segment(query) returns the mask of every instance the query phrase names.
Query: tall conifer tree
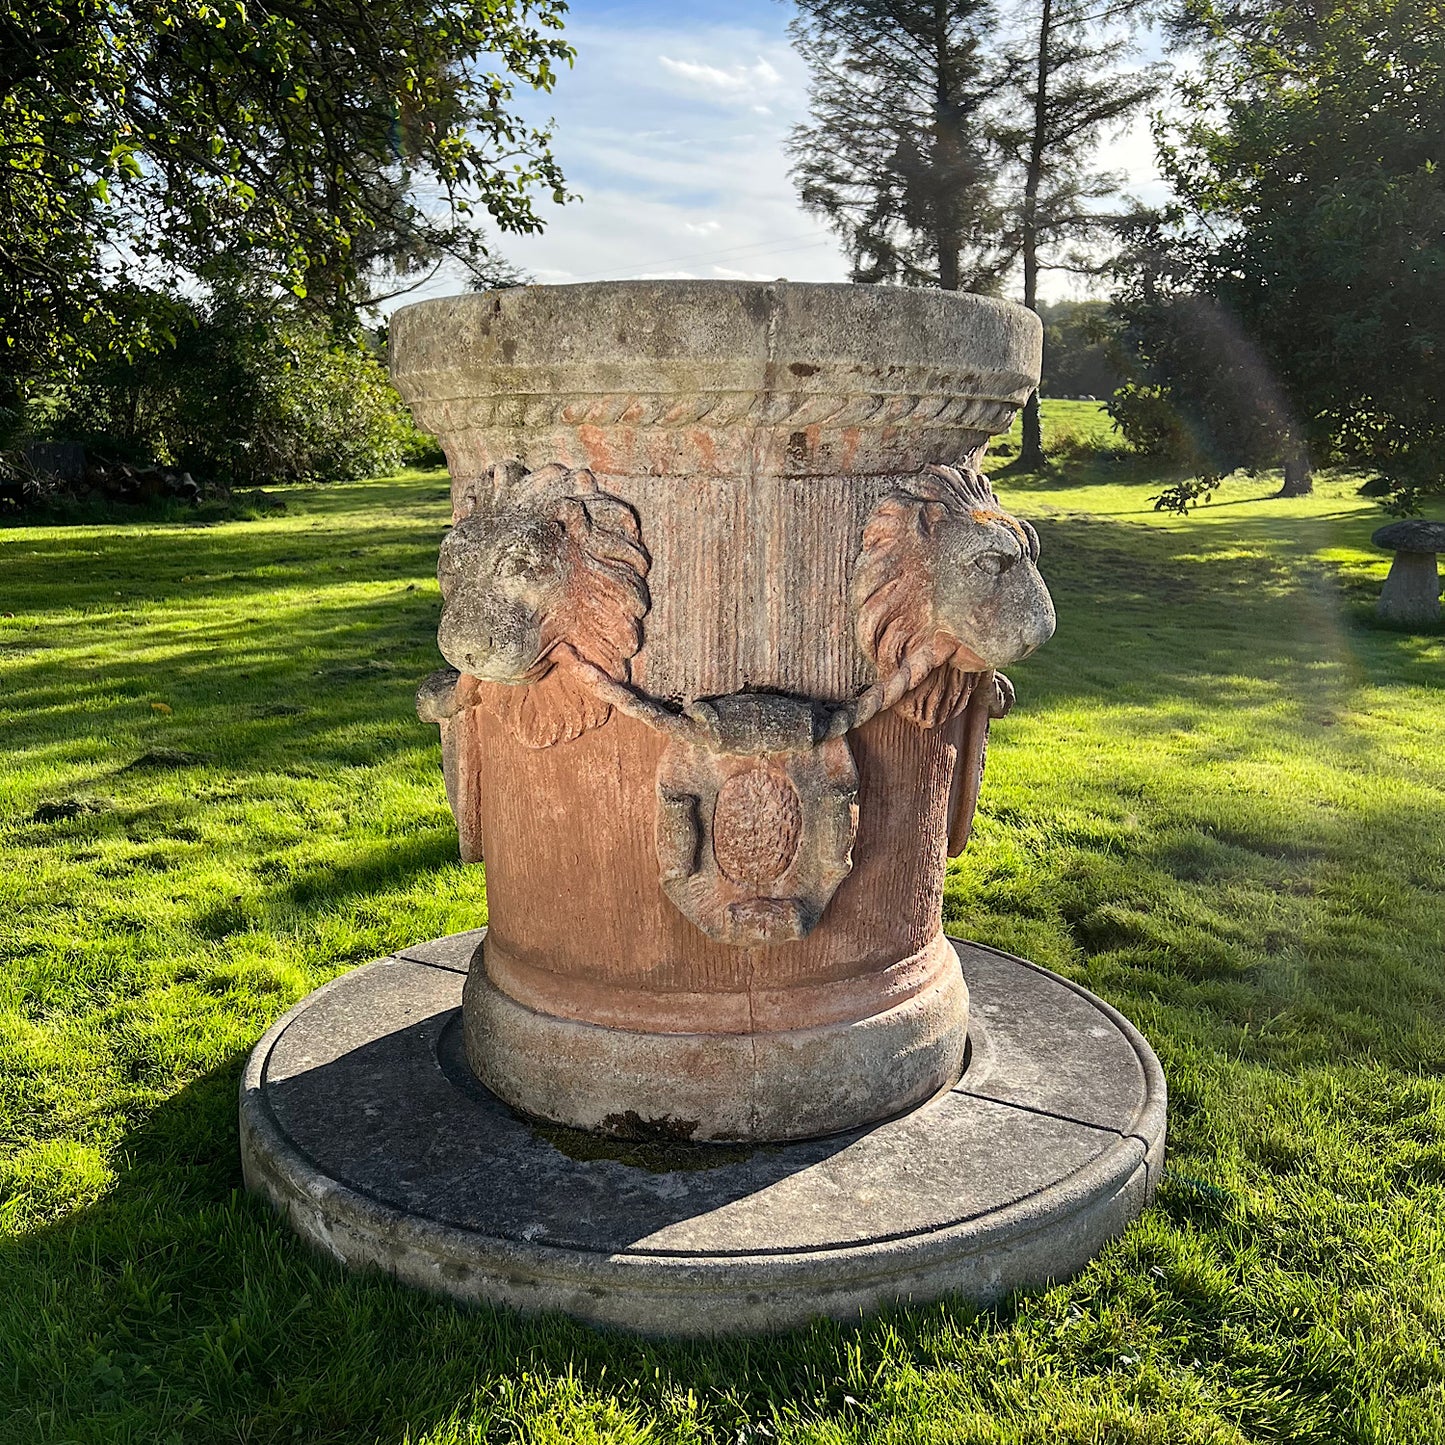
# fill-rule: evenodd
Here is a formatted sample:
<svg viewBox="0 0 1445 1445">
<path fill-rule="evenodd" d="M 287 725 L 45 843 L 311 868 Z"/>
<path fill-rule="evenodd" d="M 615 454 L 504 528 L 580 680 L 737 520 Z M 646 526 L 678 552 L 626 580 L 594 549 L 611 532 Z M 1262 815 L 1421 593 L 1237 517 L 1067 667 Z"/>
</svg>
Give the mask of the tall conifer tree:
<svg viewBox="0 0 1445 1445">
<path fill-rule="evenodd" d="M 791 31 L 795 45 L 812 70 L 811 123 L 795 129 L 789 146 L 803 206 L 826 217 L 843 240 L 855 280 L 997 292 L 1015 257 L 996 187 L 998 155 L 988 132 L 987 106 L 1004 79 L 987 45 L 996 24 L 990 0 L 800 0 Z"/>
<path fill-rule="evenodd" d="M 992 133 L 1011 163 L 1007 171 L 1015 182 L 1013 227 L 1021 261 L 1024 305 L 1037 311 L 1039 274 L 1051 260 L 1076 267 L 1084 257 L 1060 252 L 1060 248 L 1079 247 L 1107 232 L 1115 220 L 1101 204 L 1119 193 L 1122 178 L 1095 170 L 1091 164 L 1097 145 L 1110 129 L 1126 122 L 1158 89 L 1159 75 L 1151 69 L 1129 71 L 1117 67 L 1117 58 L 1125 47 L 1119 26 L 1139 19 L 1144 0 L 1024 0 L 1016 13 L 1020 25 L 1008 61 L 1007 103 Z M 1033 470 L 1045 464 L 1037 391 L 1025 407 L 1020 467 Z"/>
<path fill-rule="evenodd" d="M 1157 88 L 1155 74 L 1119 70 L 1116 57 L 1128 48 L 1121 27 L 1138 16 L 1146 0 L 1072 0 L 842 0 L 798 0 L 793 41 L 812 70 L 811 123 L 796 128 L 789 147 L 804 207 L 825 216 L 843 240 L 855 279 L 999 293 L 1021 268 L 1025 305 L 1038 309 L 1040 271 L 1052 264 L 1077 264 L 1085 244 L 1108 229 L 1110 219 L 1102 203 L 1119 191 L 1120 179 L 1092 169 L 1093 150 L 1112 126 L 1123 123 Z M 1037 394 L 1025 412 L 1024 465 L 1043 465 Z"/>
</svg>

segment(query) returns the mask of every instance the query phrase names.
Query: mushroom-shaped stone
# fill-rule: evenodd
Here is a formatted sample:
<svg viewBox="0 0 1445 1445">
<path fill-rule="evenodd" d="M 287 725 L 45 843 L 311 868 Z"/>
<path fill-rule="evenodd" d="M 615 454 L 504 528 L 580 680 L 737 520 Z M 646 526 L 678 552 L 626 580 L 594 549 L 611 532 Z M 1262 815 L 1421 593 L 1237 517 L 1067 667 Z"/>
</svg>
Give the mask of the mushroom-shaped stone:
<svg viewBox="0 0 1445 1445">
<path fill-rule="evenodd" d="M 1376 546 L 1394 550 L 1395 556 L 1377 605 L 1377 614 L 1390 621 L 1408 624 L 1427 624 L 1437 622 L 1440 616 L 1440 583 L 1437 566 L 1437 553 L 1445 550 L 1445 523 L 1413 518 L 1388 524 L 1375 531 L 1371 539 Z"/>
</svg>

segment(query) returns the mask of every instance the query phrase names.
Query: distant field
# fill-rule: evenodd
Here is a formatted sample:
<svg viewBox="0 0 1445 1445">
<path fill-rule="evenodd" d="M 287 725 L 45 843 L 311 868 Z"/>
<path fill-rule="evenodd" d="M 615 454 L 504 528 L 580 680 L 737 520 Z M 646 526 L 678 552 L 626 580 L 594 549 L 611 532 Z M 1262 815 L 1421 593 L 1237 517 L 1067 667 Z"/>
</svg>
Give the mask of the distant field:
<svg viewBox="0 0 1445 1445">
<path fill-rule="evenodd" d="M 1046 398 L 1041 402 L 1046 451 L 1052 448 L 1072 453 L 1087 449 L 1127 449 L 1127 444 L 1100 403 Z M 1021 418 L 1017 418 L 1008 435 L 998 439 L 990 449 L 991 455 L 1005 460 L 1017 455 L 1021 434 Z"/>
<path fill-rule="evenodd" d="M 1340 478 L 1300 502 L 1270 499 L 1278 478 L 1239 479 L 1187 520 L 1153 513 L 1141 463 L 1077 459 L 1039 478 L 994 474 L 1003 500 L 1037 523 L 1061 622 L 1054 642 L 1013 671 L 1020 705 L 996 730 L 975 841 L 948 878 L 948 926 L 1082 980 L 1130 1015 L 1158 1047 L 1171 1090 L 1170 1165 L 1156 1205 L 1076 1281 L 981 1314 L 948 1304 L 751 1343 L 667 1345 L 597 1334 L 565 1321 L 459 1309 L 318 1260 L 240 1186 L 234 1110 L 241 1060 L 272 1019 L 329 976 L 375 955 L 486 920 L 483 871 L 457 864 L 432 731 L 413 720 L 412 690 L 435 662 L 435 552 L 448 516 L 440 473 L 286 492 L 287 515 L 213 525 L 0 529 L 0 1442 L 518 1445 L 962 1445 L 966 1442 L 1412 1445 L 1445 1440 L 1445 640 L 1379 629 L 1370 610 L 1388 561 L 1367 542 L 1381 516 Z M 1049 434 L 1108 431 L 1095 405 L 1048 403 Z"/>
</svg>

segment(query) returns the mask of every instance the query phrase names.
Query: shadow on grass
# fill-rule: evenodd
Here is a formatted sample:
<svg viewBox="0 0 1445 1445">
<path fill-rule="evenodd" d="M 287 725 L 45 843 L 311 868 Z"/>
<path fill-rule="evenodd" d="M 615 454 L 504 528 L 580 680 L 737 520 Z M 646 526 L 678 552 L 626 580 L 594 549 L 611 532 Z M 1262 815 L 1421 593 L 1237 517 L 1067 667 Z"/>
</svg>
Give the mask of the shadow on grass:
<svg viewBox="0 0 1445 1445">
<path fill-rule="evenodd" d="M 418 877 L 454 866 L 457 860 L 457 839 L 454 825 L 421 829 L 414 835 L 369 849 L 344 863 L 332 867 L 307 869 L 285 886 L 284 893 L 288 900 L 300 907 L 310 907 L 320 903 L 333 903 L 347 897 L 368 895 L 384 888 L 401 887 Z"/>
<path fill-rule="evenodd" d="M 1116 452 L 1092 450 L 1080 455 L 1053 451 L 1045 468 L 1024 466 L 1018 456 L 994 466 L 995 457 L 985 458 L 986 472 L 995 484 L 1010 491 L 1067 491 L 1103 485 L 1117 485 L 1159 488 L 1191 476 L 1187 468 L 1172 466 L 1122 449 Z"/>
<path fill-rule="evenodd" d="M 259 864 L 255 874 L 267 884 L 262 897 L 226 900 L 193 911 L 188 924 L 200 938 L 218 942 L 254 926 L 275 925 L 291 916 L 321 916 L 382 895 L 406 892 L 427 878 L 452 870 L 457 864 L 456 828 L 449 823 L 438 826 L 419 826 L 414 835 L 369 848 L 341 863 L 303 865 L 298 873 L 283 864 L 273 869 Z"/>
<path fill-rule="evenodd" d="M 844 1326 L 824 1323 L 775 1339 L 671 1343 L 594 1330 L 560 1316 L 523 1316 L 505 1309 L 463 1307 L 404 1288 L 378 1274 L 351 1274 L 302 1245 L 263 1200 L 243 1194 L 236 1133 L 237 1092 L 243 1058 L 239 1056 L 167 1098 L 124 1138 L 116 1182 L 97 1204 L 0 1246 L 0 1270 L 13 1284 L 0 1302 L 0 1340 L 25 1343 L 6 1371 L 25 1412 L 10 1417 L 15 1440 L 60 1441 L 309 1442 L 398 1441 L 446 1422 L 458 1411 L 497 1414 L 499 1426 L 550 1403 L 516 1386 L 526 1380 L 572 1380 L 586 1390 L 619 1385 L 664 1416 L 678 1395 L 704 1399 L 718 1439 L 735 1440 L 748 1419 L 766 1419 L 773 1408 L 804 1403 L 826 1410 L 845 1409 Z M 862 1339 L 894 1331 L 922 1342 L 943 1307 L 888 1316 L 862 1326 Z M 948 1317 L 965 1324 L 975 1312 L 954 1306 Z"/>
<path fill-rule="evenodd" d="M 348 725 L 368 714 L 402 718 L 410 712 L 410 692 L 434 665 L 438 598 L 431 578 L 441 523 L 392 521 L 380 534 L 361 527 L 234 537 L 241 527 L 178 542 L 174 532 L 129 535 L 105 542 L 116 560 L 110 568 L 85 561 L 86 542 L 54 538 L 39 558 L 11 557 L 5 596 L 18 618 L 0 643 L 26 744 L 95 733 L 91 698 L 163 699 L 179 714 L 175 698 L 224 726 L 237 764 L 247 764 L 288 739 L 329 762 L 328 745 L 345 754 Z M 1333 626 L 1336 649 L 1363 642 L 1412 681 L 1435 686 L 1440 672 L 1415 655 L 1414 638 L 1376 626 L 1366 614 L 1367 587 L 1340 581 L 1305 556 L 1366 525 L 1328 516 L 1289 522 L 1284 551 L 1279 520 L 1234 520 L 1225 537 L 1210 529 L 1164 531 L 1140 526 L 1119 538 L 1120 522 L 1070 517 L 1042 519 L 1043 569 L 1058 597 L 1061 628 L 1051 647 L 1019 668 L 1020 677 L 1044 677 L 1051 695 L 1060 695 L 1077 672 L 1071 633 L 1105 631 L 1121 638 L 1119 650 L 1095 649 L 1102 676 L 1125 672 L 1137 696 L 1179 697 L 1215 677 L 1258 666 L 1280 682 L 1286 669 L 1305 674 L 1322 624 Z M 1170 631 L 1173 646 L 1147 673 L 1129 660 L 1122 636 L 1142 626 Z M 112 581 L 145 578 L 144 594 L 117 604 Z M 47 653 L 89 647 L 97 659 L 82 670 Z M 1280 633 L 1280 598 L 1299 599 L 1298 627 Z M 1240 648 L 1244 633 L 1253 633 L 1265 650 L 1251 657 Z M 44 623 L 44 645 L 29 642 L 25 623 Z M 267 706 L 302 708 L 299 714 L 266 716 Z M 64 614 L 47 615 L 60 598 L 63 579 Z M 167 725 L 185 732 L 184 718 Z"/>
</svg>

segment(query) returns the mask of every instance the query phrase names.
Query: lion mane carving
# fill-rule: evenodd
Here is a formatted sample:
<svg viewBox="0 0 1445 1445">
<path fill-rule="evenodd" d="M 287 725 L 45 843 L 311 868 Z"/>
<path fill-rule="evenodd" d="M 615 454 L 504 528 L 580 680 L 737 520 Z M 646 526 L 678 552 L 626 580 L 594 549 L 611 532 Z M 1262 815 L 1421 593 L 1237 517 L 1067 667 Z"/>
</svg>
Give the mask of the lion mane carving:
<svg viewBox="0 0 1445 1445">
<path fill-rule="evenodd" d="M 651 606 L 646 580 L 650 564 L 635 511 L 624 502 L 600 489 L 592 473 L 551 464 L 528 473 L 519 463 L 503 463 L 466 488 L 459 499 L 457 521 L 441 547 L 438 569 L 444 604 L 437 640 L 444 656 L 462 675 L 508 686 L 500 705 L 513 733 L 526 747 L 543 748 L 578 737 L 607 721 L 611 710 L 583 676 L 589 668 L 621 683 L 630 680 L 630 661 L 642 645 L 642 621 Z"/>
<path fill-rule="evenodd" d="M 1004 512 L 987 479 L 977 472 L 930 465 L 878 504 L 865 527 L 852 590 L 859 645 L 883 678 L 929 650 L 942 659 L 897 705 L 900 714 L 921 727 L 939 726 L 963 712 L 981 675 L 1026 656 L 1052 636 L 1055 620 L 1052 602 L 1037 569 L 1038 539 L 1032 527 Z"/>
</svg>

